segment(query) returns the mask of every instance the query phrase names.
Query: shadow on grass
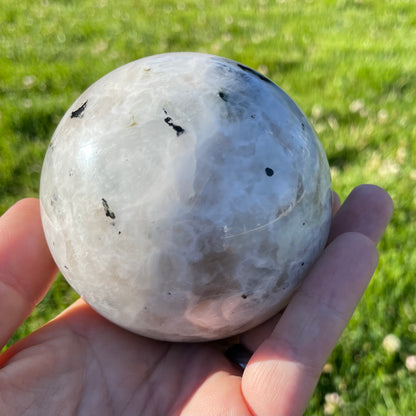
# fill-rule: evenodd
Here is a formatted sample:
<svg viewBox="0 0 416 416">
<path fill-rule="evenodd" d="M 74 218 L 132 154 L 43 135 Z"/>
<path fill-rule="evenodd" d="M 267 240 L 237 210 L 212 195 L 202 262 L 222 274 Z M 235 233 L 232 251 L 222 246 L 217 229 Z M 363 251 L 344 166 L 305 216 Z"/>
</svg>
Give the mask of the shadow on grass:
<svg viewBox="0 0 416 416">
<path fill-rule="evenodd" d="M 49 141 L 53 132 L 55 129 L 57 124 L 56 120 L 59 119 L 58 113 L 56 111 L 52 111 L 49 107 L 45 108 L 41 106 L 33 106 L 33 107 L 26 109 L 12 119 L 12 129 L 16 132 L 16 136 L 22 137 L 24 142 L 30 142 L 36 140 Z"/>
<path fill-rule="evenodd" d="M 341 150 L 328 153 L 327 156 L 330 167 L 335 167 L 341 169 L 341 170 L 345 168 L 345 166 L 349 164 L 358 158 L 360 153 L 356 147 L 346 147 Z"/>
<path fill-rule="evenodd" d="M 275 63 L 274 69 L 279 73 L 283 73 L 285 74 L 290 72 L 296 70 L 304 65 L 304 62 L 300 60 L 288 60 L 284 61 L 280 61 Z"/>
</svg>

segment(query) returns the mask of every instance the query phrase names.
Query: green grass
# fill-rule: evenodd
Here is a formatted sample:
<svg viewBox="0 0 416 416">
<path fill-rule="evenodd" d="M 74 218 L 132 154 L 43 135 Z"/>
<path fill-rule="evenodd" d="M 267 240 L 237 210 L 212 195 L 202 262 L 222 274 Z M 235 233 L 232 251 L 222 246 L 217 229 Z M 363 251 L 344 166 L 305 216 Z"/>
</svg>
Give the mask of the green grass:
<svg viewBox="0 0 416 416">
<path fill-rule="evenodd" d="M 170 51 L 201 51 L 225 56 L 242 62 L 266 74 L 291 95 L 308 116 L 319 134 L 331 165 L 334 188 L 344 199 L 353 187 L 361 183 L 375 183 L 387 189 L 395 202 L 395 213 L 391 224 L 380 245 L 380 262 L 375 276 L 342 338 L 329 359 L 329 370 L 323 374 L 306 414 L 325 414 L 325 394 L 335 392 L 343 399 L 341 405 L 332 409 L 335 415 L 407 415 L 416 413 L 414 377 L 405 366 L 406 357 L 416 354 L 415 271 L 415 184 L 416 176 L 415 153 L 415 4 L 409 0 L 342 0 L 336 1 L 230 0 L 181 0 L 126 0 L 20 1 L 2 0 L 0 19 L 0 214 L 19 198 L 37 195 L 42 159 L 50 138 L 60 118 L 76 97 L 90 84 L 114 68 L 143 56 Z M 10 342 L 15 341 L 38 327 L 77 298 L 60 276 L 31 318 L 24 323 Z M 401 340 L 401 350 L 389 355 L 382 346 L 383 338 L 392 332 Z"/>
</svg>

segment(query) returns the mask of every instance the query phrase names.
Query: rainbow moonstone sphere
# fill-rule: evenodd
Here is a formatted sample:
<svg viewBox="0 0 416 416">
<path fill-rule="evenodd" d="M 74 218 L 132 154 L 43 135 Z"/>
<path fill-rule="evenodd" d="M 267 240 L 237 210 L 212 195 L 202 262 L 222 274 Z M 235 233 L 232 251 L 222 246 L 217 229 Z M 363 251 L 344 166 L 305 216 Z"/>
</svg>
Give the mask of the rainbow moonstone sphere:
<svg viewBox="0 0 416 416">
<path fill-rule="evenodd" d="M 71 286 L 100 314 L 124 328 L 152 338 L 173 341 L 203 341 L 228 337 L 256 326 L 282 309 L 325 245 L 331 220 L 331 184 L 328 163 L 321 145 L 305 116 L 288 95 L 270 80 L 247 66 L 224 58 L 198 53 L 168 53 L 141 59 L 118 68 L 94 83 L 71 106 L 56 129 L 45 157 L 40 184 L 41 214 L 46 237 L 56 263 Z"/>
</svg>

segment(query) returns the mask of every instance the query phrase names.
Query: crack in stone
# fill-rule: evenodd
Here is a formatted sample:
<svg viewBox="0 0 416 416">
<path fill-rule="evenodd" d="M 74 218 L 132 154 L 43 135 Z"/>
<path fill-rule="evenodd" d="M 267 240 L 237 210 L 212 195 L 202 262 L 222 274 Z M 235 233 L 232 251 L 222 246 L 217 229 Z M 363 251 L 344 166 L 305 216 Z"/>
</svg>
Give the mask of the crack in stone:
<svg viewBox="0 0 416 416">
<path fill-rule="evenodd" d="M 304 190 L 299 196 L 298 194 L 296 200 L 285 209 L 282 210 L 276 218 L 261 226 L 239 233 L 223 237 L 225 238 L 223 239 L 228 239 L 241 236 L 244 235 L 254 232 L 259 231 L 266 228 L 270 225 L 278 221 L 282 218 L 288 215 L 302 200 L 304 196 Z"/>
</svg>

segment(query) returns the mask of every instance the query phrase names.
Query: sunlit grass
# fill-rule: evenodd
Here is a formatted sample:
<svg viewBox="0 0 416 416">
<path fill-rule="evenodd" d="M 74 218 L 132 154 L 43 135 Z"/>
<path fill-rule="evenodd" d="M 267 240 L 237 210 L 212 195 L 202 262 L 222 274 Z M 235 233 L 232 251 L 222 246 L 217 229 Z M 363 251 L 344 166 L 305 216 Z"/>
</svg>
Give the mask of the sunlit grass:
<svg viewBox="0 0 416 416">
<path fill-rule="evenodd" d="M 3 0 L 0 15 L 0 212 L 4 212 L 18 198 L 37 195 L 42 159 L 50 138 L 60 118 L 76 97 L 90 84 L 112 69 L 142 56 L 170 51 L 197 51 L 218 54 L 240 61 L 260 71 L 272 79 L 291 95 L 308 116 L 320 136 L 330 162 L 334 188 L 344 199 L 353 187 L 361 183 L 375 183 L 387 189 L 395 202 L 395 213 L 391 224 L 380 245 L 380 260 L 377 272 L 340 342 L 331 356 L 306 414 L 381 415 L 401 415 L 416 414 L 415 388 L 410 371 L 405 364 L 408 357 L 416 353 L 415 271 L 415 183 L 416 179 L 415 142 L 415 5 L 409 0 L 386 1 L 370 0 L 309 1 L 283 0 L 198 1 L 184 0 L 126 0 L 20 1 Z M 60 276 L 32 317 L 18 330 L 11 343 L 38 327 L 72 302 L 77 297 Z M 382 341 L 390 334 L 397 336 L 401 344 L 399 351 L 387 352 Z"/>
</svg>

